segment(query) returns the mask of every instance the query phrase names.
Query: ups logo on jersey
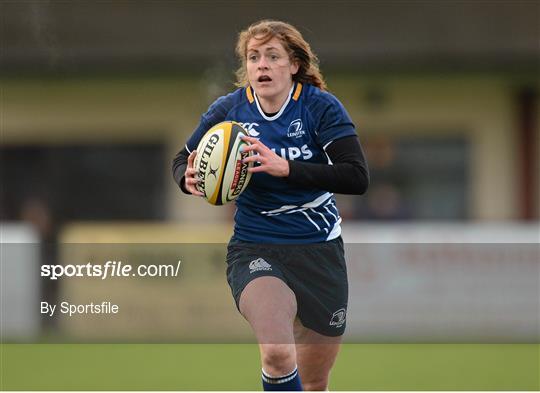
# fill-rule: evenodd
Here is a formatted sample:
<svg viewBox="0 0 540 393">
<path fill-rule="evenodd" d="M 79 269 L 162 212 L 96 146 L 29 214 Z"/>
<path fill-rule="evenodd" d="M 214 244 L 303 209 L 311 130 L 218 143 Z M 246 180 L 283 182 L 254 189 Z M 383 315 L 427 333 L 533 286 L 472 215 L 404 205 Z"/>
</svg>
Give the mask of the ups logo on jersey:
<svg viewBox="0 0 540 393">
<path fill-rule="evenodd" d="M 304 160 L 309 160 L 313 155 L 312 151 L 311 151 L 306 143 L 300 147 L 296 147 L 280 148 L 279 150 L 275 148 L 270 148 L 273 152 L 279 155 L 283 158 L 289 160 L 293 160 L 297 159 L 301 157 Z"/>
</svg>

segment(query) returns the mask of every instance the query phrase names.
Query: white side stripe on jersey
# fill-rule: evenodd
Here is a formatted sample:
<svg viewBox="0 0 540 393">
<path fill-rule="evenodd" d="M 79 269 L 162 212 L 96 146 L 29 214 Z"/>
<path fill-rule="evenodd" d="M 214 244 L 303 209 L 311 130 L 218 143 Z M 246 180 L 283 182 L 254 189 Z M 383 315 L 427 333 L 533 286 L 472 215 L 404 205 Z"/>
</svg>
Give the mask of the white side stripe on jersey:
<svg viewBox="0 0 540 393">
<path fill-rule="evenodd" d="M 338 217 L 331 212 L 330 209 L 329 210 L 327 206 L 324 206 L 324 207 L 328 213 L 332 215 L 335 219 L 337 222 L 338 218 Z"/>
<path fill-rule="evenodd" d="M 191 152 L 186 143 L 185 148 L 190 155 L 191 153 Z"/>
<path fill-rule="evenodd" d="M 301 213 L 303 213 L 310 222 L 316 227 L 319 232 L 321 229 L 309 216 L 306 212 L 302 210 Z"/>
<path fill-rule="evenodd" d="M 269 211 L 262 211 L 261 214 L 268 215 L 277 215 L 288 212 L 290 213 L 317 207 L 319 206 L 334 195 L 331 193 L 327 192 L 314 200 L 310 202 L 304 204 L 300 206 L 294 205 L 285 205 L 277 209 Z M 293 209 L 299 209 L 294 211 Z"/>
<path fill-rule="evenodd" d="M 338 210 L 334 202 L 330 199 L 324 206 L 325 210 L 330 214 L 336 219 L 336 221 L 331 231 L 326 240 L 329 241 L 334 239 L 340 236 L 341 234 L 341 225 L 342 219 L 339 214 Z M 329 209 L 332 208 L 335 210 L 335 214 Z"/>
<path fill-rule="evenodd" d="M 336 217 L 336 220 L 341 220 L 341 216 L 340 218 L 338 210 L 334 202 L 330 199 L 325 205 L 325 207 L 326 209 L 329 204 L 335 211 L 336 213 L 337 214 L 333 216 Z M 330 211 L 328 212 L 332 214 Z"/>
<path fill-rule="evenodd" d="M 326 219 L 322 213 L 318 212 L 313 209 L 310 209 L 312 212 L 320 215 L 328 227 L 330 227 L 330 225 L 328 221 Z"/>
<path fill-rule="evenodd" d="M 340 225 L 341 221 L 341 217 L 334 225 L 333 229 L 332 230 L 328 236 L 326 240 L 329 241 L 334 239 L 340 236 L 341 234 L 341 227 Z"/>
<path fill-rule="evenodd" d="M 321 227 L 311 218 L 307 211 L 309 209 L 312 213 L 320 215 L 327 227 L 323 229 L 327 235 L 331 226 L 331 225 L 323 214 L 313 209 L 322 205 L 328 213 L 334 217 L 338 226 L 341 221 L 340 216 L 339 218 L 328 209 L 327 205 L 335 206 L 331 198 L 334 194 L 327 192 L 314 200 L 300 206 L 292 205 L 285 205 L 280 208 L 269 211 L 263 211 L 260 213 L 269 216 L 274 216 L 284 214 L 291 214 L 300 212 L 308 219 L 310 223 L 314 225 L 317 231 L 321 231 Z M 335 223 L 332 232 L 336 231 L 336 225 Z"/>
<path fill-rule="evenodd" d="M 333 143 L 333 140 L 323 146 L 323 150 L 326 156 L 328 165 L 333 165 L 333 163 L 330 158 L 326 150 L 329 145 Z"/>
<path fill-rule="evenodd" d="M 323 150 L 326 151 L 327 147 L 332 143 L 333 143 L 333 140 L 330 141 L 323 146 Z"/>
</svg>

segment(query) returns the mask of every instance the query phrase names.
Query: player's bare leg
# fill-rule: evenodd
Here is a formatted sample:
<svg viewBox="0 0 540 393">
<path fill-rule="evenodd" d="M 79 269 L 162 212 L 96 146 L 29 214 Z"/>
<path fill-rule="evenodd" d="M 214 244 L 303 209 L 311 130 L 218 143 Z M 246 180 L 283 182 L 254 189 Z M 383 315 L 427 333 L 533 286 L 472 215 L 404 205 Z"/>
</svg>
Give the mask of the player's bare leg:
<svg viewBox="0 0 540 393">
<path fill-rule="evenodd" d="M 250 324 L 259 343 L 262 365 L 265 372 L 273 376 L 280 376 L 288 374 L 296 368 L 296 354 L 294 341 L 293 324 L 297 309 L 296 299 L 294 294 L 288 286 L 281 280 L 275 277 L 266 276 L 257 278 L 249 283 L 242 292 L 239 303 L 240 311 Z"/>
<path fill-rule="evenodd" d="M 304 387 L 305 391 L 323 391 L 328 389 L 329 375 L 340 348 L 341 336 L 335 337 L 325 336 L 303 326 L 297 318 L 294 322 L 294 334 L 296 342 L 296 356 L 298 367 L 298 371 Z"/>
</svg>

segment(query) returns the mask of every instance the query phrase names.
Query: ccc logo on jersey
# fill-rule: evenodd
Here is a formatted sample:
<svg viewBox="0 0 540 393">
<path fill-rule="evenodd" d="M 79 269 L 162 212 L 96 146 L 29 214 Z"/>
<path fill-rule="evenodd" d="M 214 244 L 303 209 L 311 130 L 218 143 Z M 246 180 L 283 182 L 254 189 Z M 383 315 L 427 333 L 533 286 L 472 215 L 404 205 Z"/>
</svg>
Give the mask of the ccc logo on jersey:
<svg viewBox="0 0 540 393">
<path fill-rule="evenodd" d="M 261 133 L 256 130 L 255 131 L 255 127 L 260 125 L 257 123 L 238 123 L 245 129 L 246 129 L 251 137 L 258 137 L 260 134 Z"/>
</svg>

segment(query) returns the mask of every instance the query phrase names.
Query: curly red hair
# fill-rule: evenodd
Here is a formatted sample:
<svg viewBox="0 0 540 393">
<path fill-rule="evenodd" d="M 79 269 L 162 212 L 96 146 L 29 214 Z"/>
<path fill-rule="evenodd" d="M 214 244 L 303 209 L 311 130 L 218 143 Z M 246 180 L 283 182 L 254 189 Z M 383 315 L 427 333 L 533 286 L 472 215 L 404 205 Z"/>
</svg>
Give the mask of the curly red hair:
<svg viewBox="0 0 540 393">
<path fill-rule="evenodd" d="M 240 32 L 236 46 L 236 53 L 241 63 L 236 73 L 237 80 L 236 84 L 239 88 L 248 85 L 246 62 L 247 64 L 247 46 L 250 39 L 254 38 L 260 40 L 261 45 L 275 37 L 280 40 L 286 50 L 289 54 L 291 61 L 297 62 L 299 66 L 298 72 L 293 77 L 293 81 L 311 84 L 323 90 L 327 89 L 326 83 L 319 68 L 319 60 L 299 31 L 293 26 L 284 22 L 272 20 L 261 20 L 249 26 L 247 29 Z"/>
</svg>

